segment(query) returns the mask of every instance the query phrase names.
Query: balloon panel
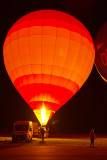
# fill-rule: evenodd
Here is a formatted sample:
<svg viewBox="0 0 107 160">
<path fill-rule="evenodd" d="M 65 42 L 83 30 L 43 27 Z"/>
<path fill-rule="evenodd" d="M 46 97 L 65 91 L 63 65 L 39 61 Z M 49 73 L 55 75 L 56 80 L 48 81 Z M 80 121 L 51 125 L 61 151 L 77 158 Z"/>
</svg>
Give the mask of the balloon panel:
<svg viewBox="0 0 107 160">
<path fill-rule="evenodd" d="M 96 67 L 99 73 L 104 80 L 107 81 L 107 22 L 105 22 L 100 29 L 95 38 L 95 42 L 94 40 L 95 46 L 95 50 L 96 52 L 95 57 L 95 61 Z"/>
<path fill-rule="evenodd" d="M 43 122 L 46 124 L 51 116 L 64 104 L 76 93 L 86 80 L 90 73 L 93 65 L 94 59 L 94 48 L 92 39 L 87 29 L 77 20 L 73 17 L 65 13 L 59 11 L 47 10 L 43 10 L 39 11 L 36 11 L 28 14 L 19 19 L 10 29 L 5 40 L 3 49 L 4 55 L 4 60 L 7 71 L 12 81 L 16 88 L 35 113 L 41 123 L 42 123 L 41 112 L 43 107 L 46 108 L 46 122 Z"/>
</svg>

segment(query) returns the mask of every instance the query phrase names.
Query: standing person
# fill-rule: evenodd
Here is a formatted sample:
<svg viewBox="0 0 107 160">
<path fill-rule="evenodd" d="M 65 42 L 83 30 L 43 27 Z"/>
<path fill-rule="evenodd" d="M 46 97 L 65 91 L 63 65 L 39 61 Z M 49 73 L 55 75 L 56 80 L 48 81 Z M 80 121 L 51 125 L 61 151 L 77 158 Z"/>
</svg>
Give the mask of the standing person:
<svg viewBox="0 0 107 160">
<path fill-rule="evenodd" d="M 94 142 L 95 136 L 93 128 L 90 133 L 90 137 L 91 143 L 90 144 L 90 148 L 93 147 L 94 149 Z"/>
<path fill-rule="evenodd" d="M 42 142 L 44 142 L 44 132 L 45 132 L 43 127 L 41 127 L 41 130 Z"/>
</svg>

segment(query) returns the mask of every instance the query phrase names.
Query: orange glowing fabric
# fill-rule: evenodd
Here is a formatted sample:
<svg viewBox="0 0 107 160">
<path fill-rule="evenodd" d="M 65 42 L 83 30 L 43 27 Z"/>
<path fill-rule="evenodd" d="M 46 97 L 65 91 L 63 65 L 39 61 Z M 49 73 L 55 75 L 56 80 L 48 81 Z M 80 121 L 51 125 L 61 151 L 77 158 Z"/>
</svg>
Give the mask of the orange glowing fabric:
<svg viewBox="0 0 107 160">
<path fill-rule="evenodd" d="M 80 88 L 86 80 L 91 72 L 94 60 L 95 55 L 94 51 L 94 47 L 92 39 L 88 31 L 81 22 L 74 18 L 74 17 L 63 12 L 52 10 L 40 10 L 28 14 L 19 19 L 10 29 L 6 37 L 3 50 L 4 54 L 4 61 L 6 69 L 11 80 L 16 88 L 24 99 L 29 105 L 32 109 L 41 123 L 41 110 L 44 106 L 46 110 L 46 118 L 45 125 L 53 114 L 71 98 Z"/>
</svg>

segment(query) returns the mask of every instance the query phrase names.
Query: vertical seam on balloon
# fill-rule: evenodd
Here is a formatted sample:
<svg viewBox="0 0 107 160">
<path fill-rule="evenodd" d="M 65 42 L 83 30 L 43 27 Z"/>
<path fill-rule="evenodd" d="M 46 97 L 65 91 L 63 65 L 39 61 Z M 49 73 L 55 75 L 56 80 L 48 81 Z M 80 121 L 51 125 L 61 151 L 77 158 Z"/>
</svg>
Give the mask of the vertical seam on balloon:
<svg viewBox="0 0 107 160">
<path fill-rule="evenodd" d="M 47 95 L 47 100 L 49 103 L 49 93 Z M 48 93 L 50 89 L 48 85 L 47 89 L 48 91 Z M 48 36 L 50 35 L 48 34 L 47 34 Z"/>
<path fill-rule="evenodd" d="M 64 65 L 63 65 L 60 77 L 59 82 L 60 82 L 61 76 L 62 78 L 62 73 L 64 68 L 67 57 L 69 49 L 70 43 L 71 34 L 70 34 L 69 41 L 68 48 L 65 60 Z M 70 26 L 70 30 L 68 31 L 71 33 L 71 30 L 70 32 L 71 28 L 71 24 Z M 69 18 L 70 18 L 70 17 L 69 16 Z M 69 22 L 69 24 L 70 24 L 70 23 Z M 65 82 L 65 84 L 66 84 L 66 83 Z M 64 86 L 64 88 L 65 88 L 65 87 Z M 59 84 L 59 83 L 58 83 L 58 84 Z"/>
<path fill-rule="evenodd" d="M 80 48 L 78 54 L 79 55 L 81 50 L 82 42 L 82 27 L 81 29 L 81 39 Z M 75 69 L 75 66 L 78 61 L 78 57 L 77 55 L 76 61 L 74 67 Z M 79 86 L 79 84 L 77 85 Z M 71 75 L 70 74 L 70 76 L 71 76 Z M 79 87 L 79 88 L 80 88 L 81 87 Z M 75 93 L 76 93 L 76 92 L 75 91 Z"/>
<path fill-rule="evenodd" d="M 42 66 L 43 68 L 42 63 L 42 48 L 43 36 L 43 29 L 44 17 L 46 11 L 45 9 L 44 14 L 43 13 L 41 19 L 42 17 L 42 30 L 41 43 L 41 87 L 42 99 L 42 103 L 43 101 L 43 94 L 42 81 L 43 76 L 42 73 Z"/>
<path fill-rule="evenodd" d="M 20 30 L 17 30 L 17 47 L 18 51 L 19 61 L 20 63 L 20 59 L 18 46 L 18 31 Z M 23 75 L 25 75 L 24 72 L 23 67 L 21 66 L 21 62 L 20 65 L 21 67 L 20 67 L 23 73 Z M 26 79 L 25 78 L 26 83 L 28 83 Z M 17 26 L 18 28 L 18 23 Z M 16 71 L 16 73 L 17 73 L 17 72 Z"/>
<path fill-rule="evenodd" d="M 91 43 L 88 39 L 89 44 L 87 54 L 89 52 L 90 48 L 90 43 Z M 84 77 L 84 76 L 86 72 L 85 71 L 82 77 Z M 91 63 L 90 61 L 89 65 Z M 81 84 L 80 88 L 82 86 Z M 89 66 L 88 67 L 89 69 Z M 87 72 L 87 69 L 86 70 Z"/>
<path fill-rule="evenodd" d="M 88 53 L 90 49 L 90 45 L 92 43 L 88 40 L 89 41 L 89 45 L 87 53 Z M 82 77 L 84 77 L 84 76 L 86 72 L 87 71 L 88 71 L 89 66 L 88 66 L 84 73 Z M 91 64 L 91 59 L 90 62 L 89 64 Z M 82 86 L 81 84 L 80 88 Z M 90 72 L 91 74 L 91 71 Z M 89 75 L 90 75 L 90 74 L 89 73 Z"/>
<path fill-rule="evenodd" d="M 51 83 L 52 73 L 53 69 L 53 65 L 51 65 L 52 67 L 50 77 L 50 86 L 48 86 L 48 89 L 49 93 L 47 97 L 48 102 L 49 100 L 49 94 L 51 97 L 51 103 L 53 103 L 53 90 L 50 88 L 52 87 Z M 54 49 L 54 53 L 53 58 L 55 55 L 55 51 Z M 56 45 L 56 39 L 55 41 L 55 47 Z M 53 59 L 53 64 L 54 62 L 54 57 Z M 56 35 L 57 35 L 57 31 L 56 30 Z M 52 94 L 50 94 L 51 92 L 52 90 Z M 52 108 L 50 110 L 54 110 Z M 56 29 L 58 28 L 56 27 L 55 27 Z M 56 14 L 56 16 L 57 16 L 57 15 Z M 54 18 L 53 17 L 53 19 L 54 19 Z M 49 34 L 48 35 L 49 37 Z M 54 107 L 53 106 L 53 108 L 54 108 Z M 51 112 L 52 112 L 53 111 L 51 111 Z M 57 37 L 57 36 L 56 36 L 56 37 Z"/>
<path fill-rule="evenodd" d="M 80 49 L 79 49 L 78 55 L 76 59 L 76 61 L 74 67 L 75 68 L 76 64 L 78 63 L 78 56 L 79 56 L 81 50 L 81 46 L 82 46 L 82 34 L 81 34 L 81 43 L 80 43 Z M 76 79 L 78 75 L 76 75 Z M 82 27 L 81 30 L 82 30 Z M 78 84 L 78 85 L 80 85 Z M 82 33 L 82 32 L 81 33 Z M 78 73 L 77 74 L 78 74 Z M 80 87 L 79 88 L 80 88 Z"/>
<path fill-rule="evenodd" d="M 57 22 L 55 23 L 57 23 L 56 27 L 57 25 L 56 29 L 56 33 L 55 46 L 53 58 L 53 62 L 52 67 L 50 79 L 50 84 L 51 86 L 51 81 L 53 69 L 54 61 L 55 54 L 56 48 L 57 37 L 58 27 L 58 11 L 56 14 L 56 18 Z M 52 97 L 52 104 L 54 102 L 53 99 L 54 97 Z M 55 107 L 53 106 L 52 110 L 54 110 Z M 51 87 L 50 85 L 50 89 L 51 91 Z M 51 95 L 53 96 L 53 94 Z"/>
<path fill-rule="evenodd" d="M 30 52 L 29 41 L 29 37 L 30 33 L 29 35 L 29 29 L 30 17 L 28 19 L 28 43 L 29 55 L 29 59 L 31 71 L 32 75 L 31 73 L 31 77 L 33 80 L 33 84 L 34 82 L 34 78 L 33 74 L 31 61 L 30 58 Z M 33 89 L 34 89 L 34 88 L 33 87 Z M 32 96 L 32 98 L 33 98 L 33 97 Z"/>
<path fill-rule="evenodd" d="M 82 41 L 82 35 L 80 33 L 81 39 L 80 48 L 78 54 L 81 54 L 80 53 Z M 76 63 L 78 59 L 78 55 L 76 57 L 76 61 L 74 65 L 73 64 L 73 68 L 75 68 Z M 71 76 L 73 71 L 70 73 L 69 80 Z M 75 93 L 77 92 L 73 92 L 73 96 Z M 72 24 L 71 23 L 71 25 L 72 25 Z M 71 30 L 71 32 L 72 32 L 72 31 Z M 67 83 L 67 82 L 66 81 L 66 83 Z M 75 81 L 75 83 L 76 83 L 76 82 Z M 78 85 L 78 84 L 77 83 L 77 85 Z"/>
<path fill-rule="evenodd" d="M 19 56 L 18 43 L 18 31 L 17 33 L 17 44 L 18 56 Z M 17 76 L 18 78 L 18 75 L 16 71 L 15 70 Z M 9 47 L 10 49 L 10 45 L 9 43 Z M 16 70 L 16 68 L 14 69 Z M 17 25 L 17 27 L 18 27 L 18 26 Z M 15 78 L 16 80 L 16 77 Z M 15 80 L 14 79 L 14 81 L 15 81 Z"/>
</svg>

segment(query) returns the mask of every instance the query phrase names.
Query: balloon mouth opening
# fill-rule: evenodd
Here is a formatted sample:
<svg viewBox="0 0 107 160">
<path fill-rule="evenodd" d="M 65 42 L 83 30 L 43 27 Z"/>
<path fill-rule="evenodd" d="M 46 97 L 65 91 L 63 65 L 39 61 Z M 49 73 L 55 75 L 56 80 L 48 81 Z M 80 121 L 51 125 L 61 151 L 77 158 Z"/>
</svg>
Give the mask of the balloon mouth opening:
<svg viewBox="0 0 107 160">
<path fill-rule="evenodd" d="M 42 126 L 46 125 L 49 120 L 51 117 L 55 112 L 46 108 L 45 104 L 44 106 L 44 101 L 41 107 L 40 105 L 40 108 L 38 109 L 33 110 L 34 113 L 39 121 L 41 125 Z"/>
</svg>

